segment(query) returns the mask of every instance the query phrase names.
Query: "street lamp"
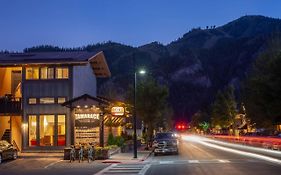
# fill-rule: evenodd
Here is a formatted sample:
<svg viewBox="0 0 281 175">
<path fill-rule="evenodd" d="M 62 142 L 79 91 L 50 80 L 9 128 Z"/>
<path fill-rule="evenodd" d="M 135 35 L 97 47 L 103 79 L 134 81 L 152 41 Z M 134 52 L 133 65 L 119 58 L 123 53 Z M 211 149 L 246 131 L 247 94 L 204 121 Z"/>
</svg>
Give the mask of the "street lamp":
<svg viewBox="0 0 281 175">
<path fill-rule="evenodd" d="M 133 121 L 134 125 L 133 126 L 134 132 L 133 132 L 134 148 L 134 158 L 137 158 L 137 130 L 136 132 L 137 125 L 136 127 L 137 123 L 136 108 L 136 98 L 137 88 L 136 90 L 137 86 L 137 74 L 136 69 L 135 67 L 134 78 L 134 102 Z M 143 69 L 140 69 L 138 73 L 142 75 L 143 75 L 147 72 Z"/>
<path fill-rule="evenodd" d="M 142 69 L 138 71 L 140 72 L 139 73 L 143 75 L 144 74 L 147 72 L 143 69 Z"/>
</svg>

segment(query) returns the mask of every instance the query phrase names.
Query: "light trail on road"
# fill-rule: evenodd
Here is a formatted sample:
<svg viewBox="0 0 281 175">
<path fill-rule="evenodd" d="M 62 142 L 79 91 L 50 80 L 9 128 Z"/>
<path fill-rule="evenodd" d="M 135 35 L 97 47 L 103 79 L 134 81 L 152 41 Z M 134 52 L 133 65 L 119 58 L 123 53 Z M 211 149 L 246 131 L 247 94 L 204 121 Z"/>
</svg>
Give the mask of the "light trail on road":
<svg viewBox="0 0 281 175">
<path fill-rule="evenodd" d="M 211 139 L 203 137 L 191 135 L 185 135 L 181 136 L 186 139 L 185 140 L 195 141 L 198 140 L 210 142 L 222 145 L 234 147 L 240 149 L 238 148 L 243 149 L 248 149 L 250 151 L 257 151 L 261 152 L 274 154 L 279 155 L 281 156 L 281 151 L 279 151 L 267 149 L 255 147 L 245 145 L 230 143 L 225 142 Z"/>
<path fill-rule="evenodd" d="M 202 137 L 191 135 L 182 135 L 181 138 L 186 141 L 195 142 L 203 145 L 209 147 L 225 151 L 233 153 L 251 157 L 267 161 L 274 163 L 280 164 L 281 166 L 281 160 L 267 156 L 262 155 L 254 153 L 238 150 L 231 148 L 229 148 L 207 142 L 213 141 L 215 144 L 214 140 L 209 139 Z M 255 148 L 251 148 L 247 147 L 247 149 L 250 149 L 255 150 Z M 241 146 L 245 147 L 246 146 L 240 145 L 238 146 Z M 229 143 L 225 143 L 226 146 Z M 232 144 L 231 146 L 233 146 Z M 237 146 L 239 145 L 235 145 Z"/>
</svg>

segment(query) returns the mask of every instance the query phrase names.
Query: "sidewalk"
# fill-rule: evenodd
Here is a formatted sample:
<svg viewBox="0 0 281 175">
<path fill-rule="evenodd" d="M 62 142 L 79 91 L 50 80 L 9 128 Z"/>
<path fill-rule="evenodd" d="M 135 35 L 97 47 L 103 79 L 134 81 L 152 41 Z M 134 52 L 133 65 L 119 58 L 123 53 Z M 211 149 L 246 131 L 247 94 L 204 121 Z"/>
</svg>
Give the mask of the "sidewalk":
<svg viewBox="0 0 281 175">
<path fill-rule="evenodd" d="M 121 154 L 120 149 L 115 151 L 111 153 L 110 158 L 105 160 L 98 160 L 98 162 L 107 163 L 129 163 L 140 162 L 144 161 L 151 155 L 152 151 L 153 150 L 145 150 L 144 147 L 143 145 L 142 147 L 138 148 L 137 155 L 138 157 L 133 159 L 134 155 L 133 151 L 122 153 Z M 19 152 L 18 155 L 19 158 L 29 159 L 36 158 L 56 158 L 63 159 L 64 155 L 65 154 L 61 151 L 48 152 L 40 151 L 35 151 L 33 152 Z"/>
<path fill-rule="evenodd" d="M 19 158 L 26 158 L 24 159 L 29 158 L 60 158 L 62 159 L 64 155 L 64 153 L 60 152 L 54 152 L 50 153 L 46 152 L 19 152 L 18 155 Z"/>
<path fill-rule="evenodd" d="M 133 163 L 145 161 L 151 154 L 152 152 L 152 150 L 144 150 L 144 147 L 140 147 L 142 148 L 138 148 L 137 155 L 138 157 L 133 159 L 134 155 L 133 151 L 126 153 L 118 153 L 111 155 L 109 159 L 102 161 L 102 163 Z"/>
</svg>

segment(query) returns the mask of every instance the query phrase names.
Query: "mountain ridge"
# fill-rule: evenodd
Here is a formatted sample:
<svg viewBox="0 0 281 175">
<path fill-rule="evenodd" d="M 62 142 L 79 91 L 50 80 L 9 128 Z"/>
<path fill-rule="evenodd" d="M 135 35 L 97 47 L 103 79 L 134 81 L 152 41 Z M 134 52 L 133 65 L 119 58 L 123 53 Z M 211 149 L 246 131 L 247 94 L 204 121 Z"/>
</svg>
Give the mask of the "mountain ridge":
<svg viewBox="0 0 281 175">
<path fill-rule="evenodd" d="M 157 42 L 153 42 L 138 47 L 134 47 L 113 42 L 101 43 L 80 48 L 74 48 L 74 50 L 99 51 L 103 50 L 106 56 L 112 74 L 112 78 L 108 80 L 98 80 L 99 95 L 110 95 L 114 98 L 124 100 L 124 95 L 130 85 L 133 81 L 132 77 L 133 67 L 133 58 L 135 58 L 137 63 L 137 67 L 144 67 L 152 72 L 155 78 L 170 87 L 170 94 L 169 101 L 173 107 L 176 118 L 180 118 L 187 120 L 197 111 L 207 106 L 212 102 L 217 91 L 230 84 L 236 88 L 237 93 L 239 95 L 240 81 L 244 79 L 252 64 L 258 56 L 267 46 L 267 41 L 274 36 L 274 33 L 281 33 L 281 20 L 269 17 L 250 15 L 252 16 L 244 16 L 219 27 L 214 27 L 206 29 L 195 28 L 185 34 L 180 38 L 166 45 Z M 24 52 L 31 52 L 40 50 L 40 48 L 26 48 Z"/>
</svg>

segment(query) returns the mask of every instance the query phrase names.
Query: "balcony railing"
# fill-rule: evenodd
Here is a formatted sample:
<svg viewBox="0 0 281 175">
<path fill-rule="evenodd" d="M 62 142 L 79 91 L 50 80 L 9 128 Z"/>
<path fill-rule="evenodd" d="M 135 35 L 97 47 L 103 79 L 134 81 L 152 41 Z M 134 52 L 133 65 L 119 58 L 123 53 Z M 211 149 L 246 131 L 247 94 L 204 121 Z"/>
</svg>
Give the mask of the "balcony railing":
<svg viewBox="0 0 281 175">
<path fill-rule="evenodd" d="M 21 114 L 22 110 L 21 98 L 16 98 L 10 95 L 7 95 L 3 97 L 0 97 L 0 115 L 19 114 Z"/>
</svg>

